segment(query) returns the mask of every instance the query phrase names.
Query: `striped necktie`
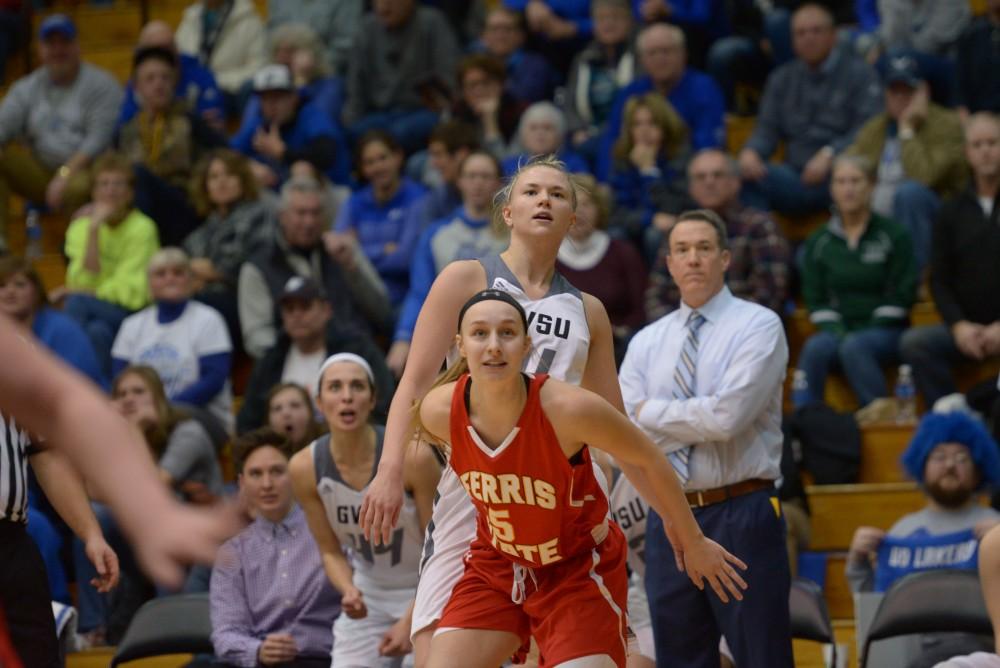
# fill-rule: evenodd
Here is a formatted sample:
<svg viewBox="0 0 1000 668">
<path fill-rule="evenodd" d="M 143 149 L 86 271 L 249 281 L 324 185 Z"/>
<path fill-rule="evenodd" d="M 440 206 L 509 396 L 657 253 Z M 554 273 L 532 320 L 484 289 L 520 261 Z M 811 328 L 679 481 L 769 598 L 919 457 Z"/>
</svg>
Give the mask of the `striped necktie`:
<svg viewBox="0 0 1000 668">
<path fill-rule="evenodd" d="M 698 348 L 699 344 L 698 331 L 706 319 L 696 311 L 691 311 L 685 326 L 688 330 L 673 376 L 674 382 L 674 389 L 673 394 L 675 399 L 687 399 L 695 396 L 696 386 L 696 369 Z M 689 461 L 693 446 L 689 445 L 668 454 L 670 460 L 683 487 L 690 478 L 689 471 Z"/>
</svg>

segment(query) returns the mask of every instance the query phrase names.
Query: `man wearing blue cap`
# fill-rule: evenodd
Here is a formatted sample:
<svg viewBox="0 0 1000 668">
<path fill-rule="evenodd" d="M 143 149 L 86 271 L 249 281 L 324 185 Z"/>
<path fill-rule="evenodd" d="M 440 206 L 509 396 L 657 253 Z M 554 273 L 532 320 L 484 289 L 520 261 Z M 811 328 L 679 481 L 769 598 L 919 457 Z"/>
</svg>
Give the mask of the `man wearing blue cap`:
<svg viewBox="0 0 1000 668">
<path fill-rule="evenodd" d="M 122 97 L 121 87 L 110 74 L 81 60 L 76 27 L 66 15 L 54 14 L 41 21 L 38 38 L 39 54 L 42 66 L 16 82 L 0 104 L 0 247 L 6 246 L 2 238 L 7 225 L 9 192 L 13 191 L 35 204 L 71 211 L 86 202 L 89 195 L 89 185 L 86 170 L 92 159 L 110 145 L 116 117 Z"/>
<path fill-rule="evenodd" d="M 915 59 L 909 56 L 897 56 L 887 59 L 883 76 L 885 91 L 885 111 L 874 116 L 862 126 L 847 153 L 864 156 L 878 167 L 876 186 L 872 198 L 872 208 L 878 214 L 892 219 L 908 229 L 913 239 L 918 268 L 923 270 L 930 256 L 932 221 L 940 206 L 941 197 L 959 192 L 967 184 L 967 174 L 963 157 L 963 130 L 958 114 L 931 102 L 928 84 Z"/>
</svg>

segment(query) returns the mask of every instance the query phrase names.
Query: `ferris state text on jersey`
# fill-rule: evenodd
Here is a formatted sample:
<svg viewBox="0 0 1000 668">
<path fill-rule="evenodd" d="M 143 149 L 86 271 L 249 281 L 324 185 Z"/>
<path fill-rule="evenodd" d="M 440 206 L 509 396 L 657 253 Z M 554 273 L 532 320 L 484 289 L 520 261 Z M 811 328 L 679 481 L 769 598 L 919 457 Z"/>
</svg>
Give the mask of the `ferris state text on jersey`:
<svg viewBox="0 0 1000 668">
<path fill-rule="evenodd" d="M 530 476 L 511 473 L 495 474 L 473 470 L 461 474 L 460 480 L 470 496 L 474 499 L 488 505 L 512 504 L 537 507 L 546 510 L 555 510 L 557 505 L 555 486 L 548 482 Z M 486 516 L 479 518 L 485 521 L 492 545 L 498 550 L 541 566 L 557 562 L 565 558 L 559 551 L 559 536 L 540 543 L 532 544 L 518 544 L 514 527 L 510 520 L 510 511 L 490 507 Z"/>
</svg>

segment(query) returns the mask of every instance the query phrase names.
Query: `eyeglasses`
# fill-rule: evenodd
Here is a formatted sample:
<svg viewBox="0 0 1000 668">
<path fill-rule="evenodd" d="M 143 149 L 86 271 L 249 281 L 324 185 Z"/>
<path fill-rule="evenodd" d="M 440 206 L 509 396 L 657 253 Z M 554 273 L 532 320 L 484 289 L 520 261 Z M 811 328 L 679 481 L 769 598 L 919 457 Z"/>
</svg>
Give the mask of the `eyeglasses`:
<svg viewBox="0 0 1000 668">
<path fill-rule="evenodd" d="M 691 180 L 700 182 L 710 180 L 719 180 L 731 175 L 729 172 L 722 170 L 715 170 L 717 171 L 699 172 L 691 173 Z"/>
<path fill-rule="evenodd" d="M 972 457 L 967 453 L 962 452 L 954 453 L 949 453 L 939 452 L 931 454 L 928 458 L 928 461 L 937 465 L 941 465 L 951 461 L 957 466 L 962 466 L 967 465 L 972 462 Z"/>
</svg>

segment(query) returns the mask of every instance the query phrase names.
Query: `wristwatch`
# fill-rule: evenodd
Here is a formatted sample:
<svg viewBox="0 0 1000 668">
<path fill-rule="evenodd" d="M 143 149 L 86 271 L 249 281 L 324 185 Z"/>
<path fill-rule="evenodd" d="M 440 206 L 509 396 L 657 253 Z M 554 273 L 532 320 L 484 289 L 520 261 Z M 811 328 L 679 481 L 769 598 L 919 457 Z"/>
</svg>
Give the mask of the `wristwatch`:
<svg viewBox="0 0 1000 668">
<path fill-rule="evenodd" d="M 61 165 L 56 171 L 56 176 L 60 178 L 65 179 L 69 177 L 72 172 L 71 168 L 66 165 Z"/>
</svg>

